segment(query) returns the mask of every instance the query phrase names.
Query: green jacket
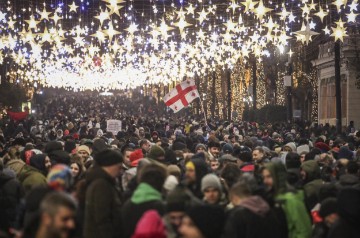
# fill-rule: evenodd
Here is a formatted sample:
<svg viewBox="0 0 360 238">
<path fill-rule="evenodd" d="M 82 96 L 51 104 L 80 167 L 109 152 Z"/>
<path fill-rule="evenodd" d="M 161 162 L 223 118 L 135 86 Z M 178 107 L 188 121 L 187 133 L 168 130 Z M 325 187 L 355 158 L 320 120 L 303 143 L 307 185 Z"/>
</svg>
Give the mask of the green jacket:
<svg viewBox="0 0 360 238">
<path fill-rule="evenodd" d="M 287 176 L 287 172 L 285 166 L 281 163 L 268 163 L 265 167 L 270 173 L 272 177 L 273 181 L 273 189 L 275 196 L 275 201 L 281 205 L 284 212 L 286 216 L 288 229 L 288 238 L 310 238 L 312 230 L 311 225 L 310 217 L 306 209 L 304 202 L 304 195 L 302 191 L 296 191 L 290 188 L 286 181 Z"/>
<path fill-rule="evenodd" d="M 312 230 L 310 218 L 303 201 L 304 199 L 303 191 L 299 191 L 295 193 L 289 192 L 276 196 L 276 201 L 280 203 L 284 212 L 286 216 L 289 234 L 288 238 L 310 238 L 311 236 Z"/>
<path fill-rule="evenodd" d="M 11 160 L 7 163 L 7 167 L 16 172 L 17 178 L 22 185 L 26 194 L 28 194 L 31 189 L 38 186 L 46 186 L 47 184 L 46 177 L 40 172 L 36 169 L 26 164 L 22 160 L 14 159 L 15 160 Z"/>
</svg>

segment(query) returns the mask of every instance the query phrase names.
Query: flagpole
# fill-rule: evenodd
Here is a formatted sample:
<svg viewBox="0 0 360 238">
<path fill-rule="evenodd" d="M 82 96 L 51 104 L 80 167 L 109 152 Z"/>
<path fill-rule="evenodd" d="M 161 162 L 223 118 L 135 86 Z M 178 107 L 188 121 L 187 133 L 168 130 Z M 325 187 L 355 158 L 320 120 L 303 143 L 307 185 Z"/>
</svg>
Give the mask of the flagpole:
<svg viewBox="0 0 360 238">
<path fill-rule="evenodd" d="M 205 124 L 208 130 L 209 127 L 207 123 L 207 119 L 203 104 L 203 103 L 200 96 L 199 95 L 199 99 L 202 111 L 204 116 L 205 122 Z"/>
</svg>

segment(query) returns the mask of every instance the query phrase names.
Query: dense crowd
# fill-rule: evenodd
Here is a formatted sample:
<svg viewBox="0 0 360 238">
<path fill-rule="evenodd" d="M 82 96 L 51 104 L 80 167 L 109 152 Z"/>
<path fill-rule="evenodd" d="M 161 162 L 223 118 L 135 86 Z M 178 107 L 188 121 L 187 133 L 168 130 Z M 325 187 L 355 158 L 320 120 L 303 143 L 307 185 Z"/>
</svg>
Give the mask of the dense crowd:
<svg viewBox="0 0 360 238">
<path fill-rule="evenodd" d="M 198 117 L 185 115 L 179 116 L 169 114 L 167 110 L 153 100 L 132 100 L 122 96 L 101 97 L 81 94 L 72 96 L 57 95 L 34 106 L 35 113 L 19 121 L 5 114 L 0 120 L 0 237 L 34 237 L 38 238 L 61 237 L 109 238 L 113 237 L 134 238 L 152 237 L 219 238 L 247 237 L 302 238 L 360 238 L 360 133 L 352 122 L 339 135 L 333 126 L 304 122 L 290 123 L 258 124 L 254 122 L 217 120 L 212 118 L 206 121 Z M 122 128 L 116 135 L 106 130 L 108 119 L 122 120 Z"/>
</svg>

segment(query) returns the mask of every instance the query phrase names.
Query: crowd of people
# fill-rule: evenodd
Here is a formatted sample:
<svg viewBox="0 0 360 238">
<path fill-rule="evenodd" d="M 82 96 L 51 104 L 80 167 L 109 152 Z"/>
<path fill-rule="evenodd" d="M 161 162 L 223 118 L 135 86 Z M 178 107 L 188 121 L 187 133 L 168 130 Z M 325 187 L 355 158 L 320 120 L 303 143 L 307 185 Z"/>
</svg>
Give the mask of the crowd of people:
<svg viewBox="0 0 360 238">
<path fill-rule="evenodd" d="M 136 102 L 121 96 L 101 97 L 80 95 L 71 96 L 57 95 L 35 106 L 36 113 L 20 121 L 15 120 L 5 114 L 0 120 L 0 237 L 23 237 L 46 238 L 53 237 L 116 238 L 170 237 L 199 238 L 273 237 L 278 238 L 360 238 L 360 134 L 353 122 L 339 135 L 333 126 L 302 122 L 290 123 L 258 124 L 254 122 L 216 120 L 211 118 L 207 121 L 197 117 L 168 115 L 165 109 L 159 109 L 154 102 Z M 117 134 L 107 131 L 107 119 L 118 119 L 122 121 L 122 128 Z"/>
</svg>

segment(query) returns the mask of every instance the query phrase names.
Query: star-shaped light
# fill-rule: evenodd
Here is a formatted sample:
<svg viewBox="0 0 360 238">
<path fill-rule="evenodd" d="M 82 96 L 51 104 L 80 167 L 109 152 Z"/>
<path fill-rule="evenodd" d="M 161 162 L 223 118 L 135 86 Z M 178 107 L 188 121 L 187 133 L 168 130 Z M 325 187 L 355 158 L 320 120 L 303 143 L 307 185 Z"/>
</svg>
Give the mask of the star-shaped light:
<svg viewBox="0 0 360 238">
<path fill-rule="evenodd" d="M 260 22 L 261 21 L 266 13 L 272 11 L 273 9 L 265 7 L 263 3 L 263 0 L 260 0 L 259 4 L 258 5 L 253 11 L 256 15 L 259 20 L 260 18 Z"/>
<path fill-rule="evenodd" d="M 193 24 L 191 24 L 187 22 L 186 21 L 184 18 L 180 18 L 178 22 L 174 23 L 174 25 L 178 27 L 180 32 L 180 34 L 182 34 L 185 27 L 188 27 L 192 25 Z"/>
<path fill-rule="evenodd" d="M 44 19 L 49 20 L 49 15 L 53 14 L 51 13 L 53 12 L 47 12 L 45 8 L 45 6 L 43 10 L 40 14 L 40 21 Z"/>
<path fill-rule="evenodd" d="M 227 27 L 227 31 L 228 31 L 230 32 L 235 30 L 236 23 L 232 21 L 231 17 L 226 23 L 223 24 Z"/>
<path fill-rule="evenodd" d="M 229 7 L 228 8 L 228 9 L 232 9 L 233 14 L 234 14 L 235 10 L 240 7 L 235 1 L 236 0 L 231 0 L 231 3 Z"/>
<path fill-rule="evenodd" d="M 308 5 L 306 3 L 302 8 L 301 6 L 302 11 L 302 15 L 304 16 L 307 15 L 307 17 L 310 13 L 310 9 Z"/>
<path fill-rule="evenodd" d="M 115 30 L 112 23 L 111 22 L 108 26 L 108 29 L 107 30 L 103 30 L 104 33 L 108 36 L 109 36 L 109 40 L 112 41 L 113 37 L 116 35 L 120 34 L 121 32 Z"/>
<path fill-rule="evenodd" d="M 297 16 L 293 15 L 292 11 L 289 16 L 289 23 L 294 22 L 295 22 L 296 17 Z"/>
<path fill-rule="evenodd" d="M 38 26 L 36 25 L 41 21 L 36 21 L 32 15 L 30 18 L 30 20 L 25 20 L 25 22 L 27 22 L 29 26 L 30 29 L 34 29 Z"/>
<path fill-rule="evenodd" d="M 62 17 L 61 17 L 56 13 L 53 14 L 55 15 L 49 18 L 53 20 L 55 25 L 57 25 L 58 21 L 62 19 Z"/>
<path fill-rule="evenodd" d="M 75 37 L 72 38 L 75 40 L 75 45 L 79 45 L 80 47 L 85 45 L 85 42 L 83 41 L 84 37 L 82 37 L 79 35 L 78 35 Z"/>
<path fill-rule="evenodd" d="M 360 14 L 356 14 L 352 11 L 351 13 L 347 14 L 348 22 L 356 22 L 356 17 Z"/>
<path fill-rule="evenodd" d="M 332 32 L 331 36 L 335 37 L 335 41 L 339 40 L 343 42 L 343 38 L 349 35 L 347 35 L 346 27 L 345 29 L 344 24 L 338 24 L 336 28 L 334 28 L 332 27 L 333 34 Z"/>
<path fill-rule="evenodd" d="M 241 2 L 239 3 L 245 6 L 245 12 L 248 12 L 249 10 L 253 10 L 258 3 L 258 1 L 246 0 L 244 1 L 246 2 Z"/>
<path fill-rule="evenodd" d="M 200 13 L 199 12 L 199 17 L 197 18 L 199 21 L 201 25 L 202 23 L 206 18 L 208 14 L 205 10 L 204 7 Z"/>
<path fill-rule="evenodd" d="M 92 36 L 97 38 L 100 44 L 104 42 L 105 40 L 105 35 L 102 31 L 98 30 L 96 33 L 91 35 Z"/>
<path fill-rule="evenodd" d="M 275 28 L 279 27 L 279 25 L 274 22 L 273 21 L 272 17 L 270 15 L 268 22 L 264 23 L 263 26 L 267 27 L 269 32 L 270 32 Z"/>
<path fill-rule="evenodd" d="M 347 1 L 348 0 L 333 0 L 335 1 L 331 4 L 336 5 L 338 13 L 339 11 L 340 13 L 341 7 L 341 6 L 345 5 L 346 7 Z"/>
<path fill-rule="evenodd" d="M 176 11 L 177 16 L 176 19 L 185 18 L 185 16 L 186 12 L 182 10 L 184 9 L 181 7 L 179 11 Z"/>
<path fill-rule="evenodd" d="M 296 35 L 305 36 L 301 38 L 307 45 L 312 39 L 311 37 L 315 35 L 319 35 L 319 33 L 312 31 L 311 31 L 309 23 L 304 27 L 306 28 L 299 31 L 295 32 Z"/>
<path fill-rule="evenodd" d="M 41 35 L 41 41 L 43 42 L 47 42 L 51 43 L 51 35 L 48 30 L 47 27 L 45 27 L 44 32 L 39 34 L 40 37 Z"/>
<path fill-rule="evenodd" d="M 312 0 L 310 4 L 309 2 L 309 6 L 310 10 L 316 10 L 316 6 L 317 4 L 312 1 L 314 0 Z"/>
<path fill-rule="evenodd" d="M 110 15 L 108 11 L 106 9 L 105 11 L 101 11 L 98 16 L 95 16 L 95 18 L 97 18 L 100 22 L 100 26 L 102 26 L 103 22 L 108 19 L 110 19 Z"/>
<path fill-rule="evenodd" d="M 288 53 L 287 54 L 289 55 L 290 59 L 294 53 L 291 49 L 290 49 Z"/>
<path fill-rule="evenodd" d="M 10 20 L 7 22 L 9 30 L 10 29 L 14 29 L 14 28 L 16 21 L 13 21 L 13 20 L 10 16 Z"/>
<path fill-rule="evenodd" d="M 106 5 L 109 10 L 110 10 L 109 15 L 115 14 L 119 16 L 120 16 L 120 10 L 125 6 L 114 4 L 116 5 Z"/>
<path fill-rule="evenodd" d="M 125 30 L 129 32 L 130 35 L 133 35 L 137 30 L 138 32 L 138 25 L 133 22 L 132 22 L 128 28 L 126 29 Z"/>
<path fill-rule="evenodd" d="M 323 29 L 323 30 L 326 35 L 330 35 L 330 29 L 326 27 Z"/>
<path fill-rule="evenodd" d="M 190 14 L 193 15 L 195 14 L 195 9 L 192 4 L 190 4 L 187 9 L 187 14 L 190 15 Z"/>
<path fill-rule="evenodd" d="M 72 13 L 70 12 L 75 12 L 76 13 L 77 12 L 77 8 L 78 8 L 80 7 L 75 4 L 75 1 L 70 5 L 68 5 L 70 8 L 69 12 Z"/>
<path fill-rule="evenodd" d="M 284 6 L 282 11 L 279 13 L 275 13 L 278 15 L 279 15 L 281 20 L 286 20 L 286 18 L 291 14 L 286 10 L 285 6 Z"/>
<path fill-rule="evenodd" d="M 349 5 L 350 9 L 350 11 L 357 11 L 357 9 L 358 5 L 357 0 L 353 0 L 351 4 Z"/>
<path fill-rule="evenodd" d="M 315 12 L 316 17 L 317 15 L 321 20 L 323 22 L 324 17 L 328 15 L 328 12 L 324 11 L 322 7 L 320 6 L 319 10 L 316 14 Z"/>
</svg>

